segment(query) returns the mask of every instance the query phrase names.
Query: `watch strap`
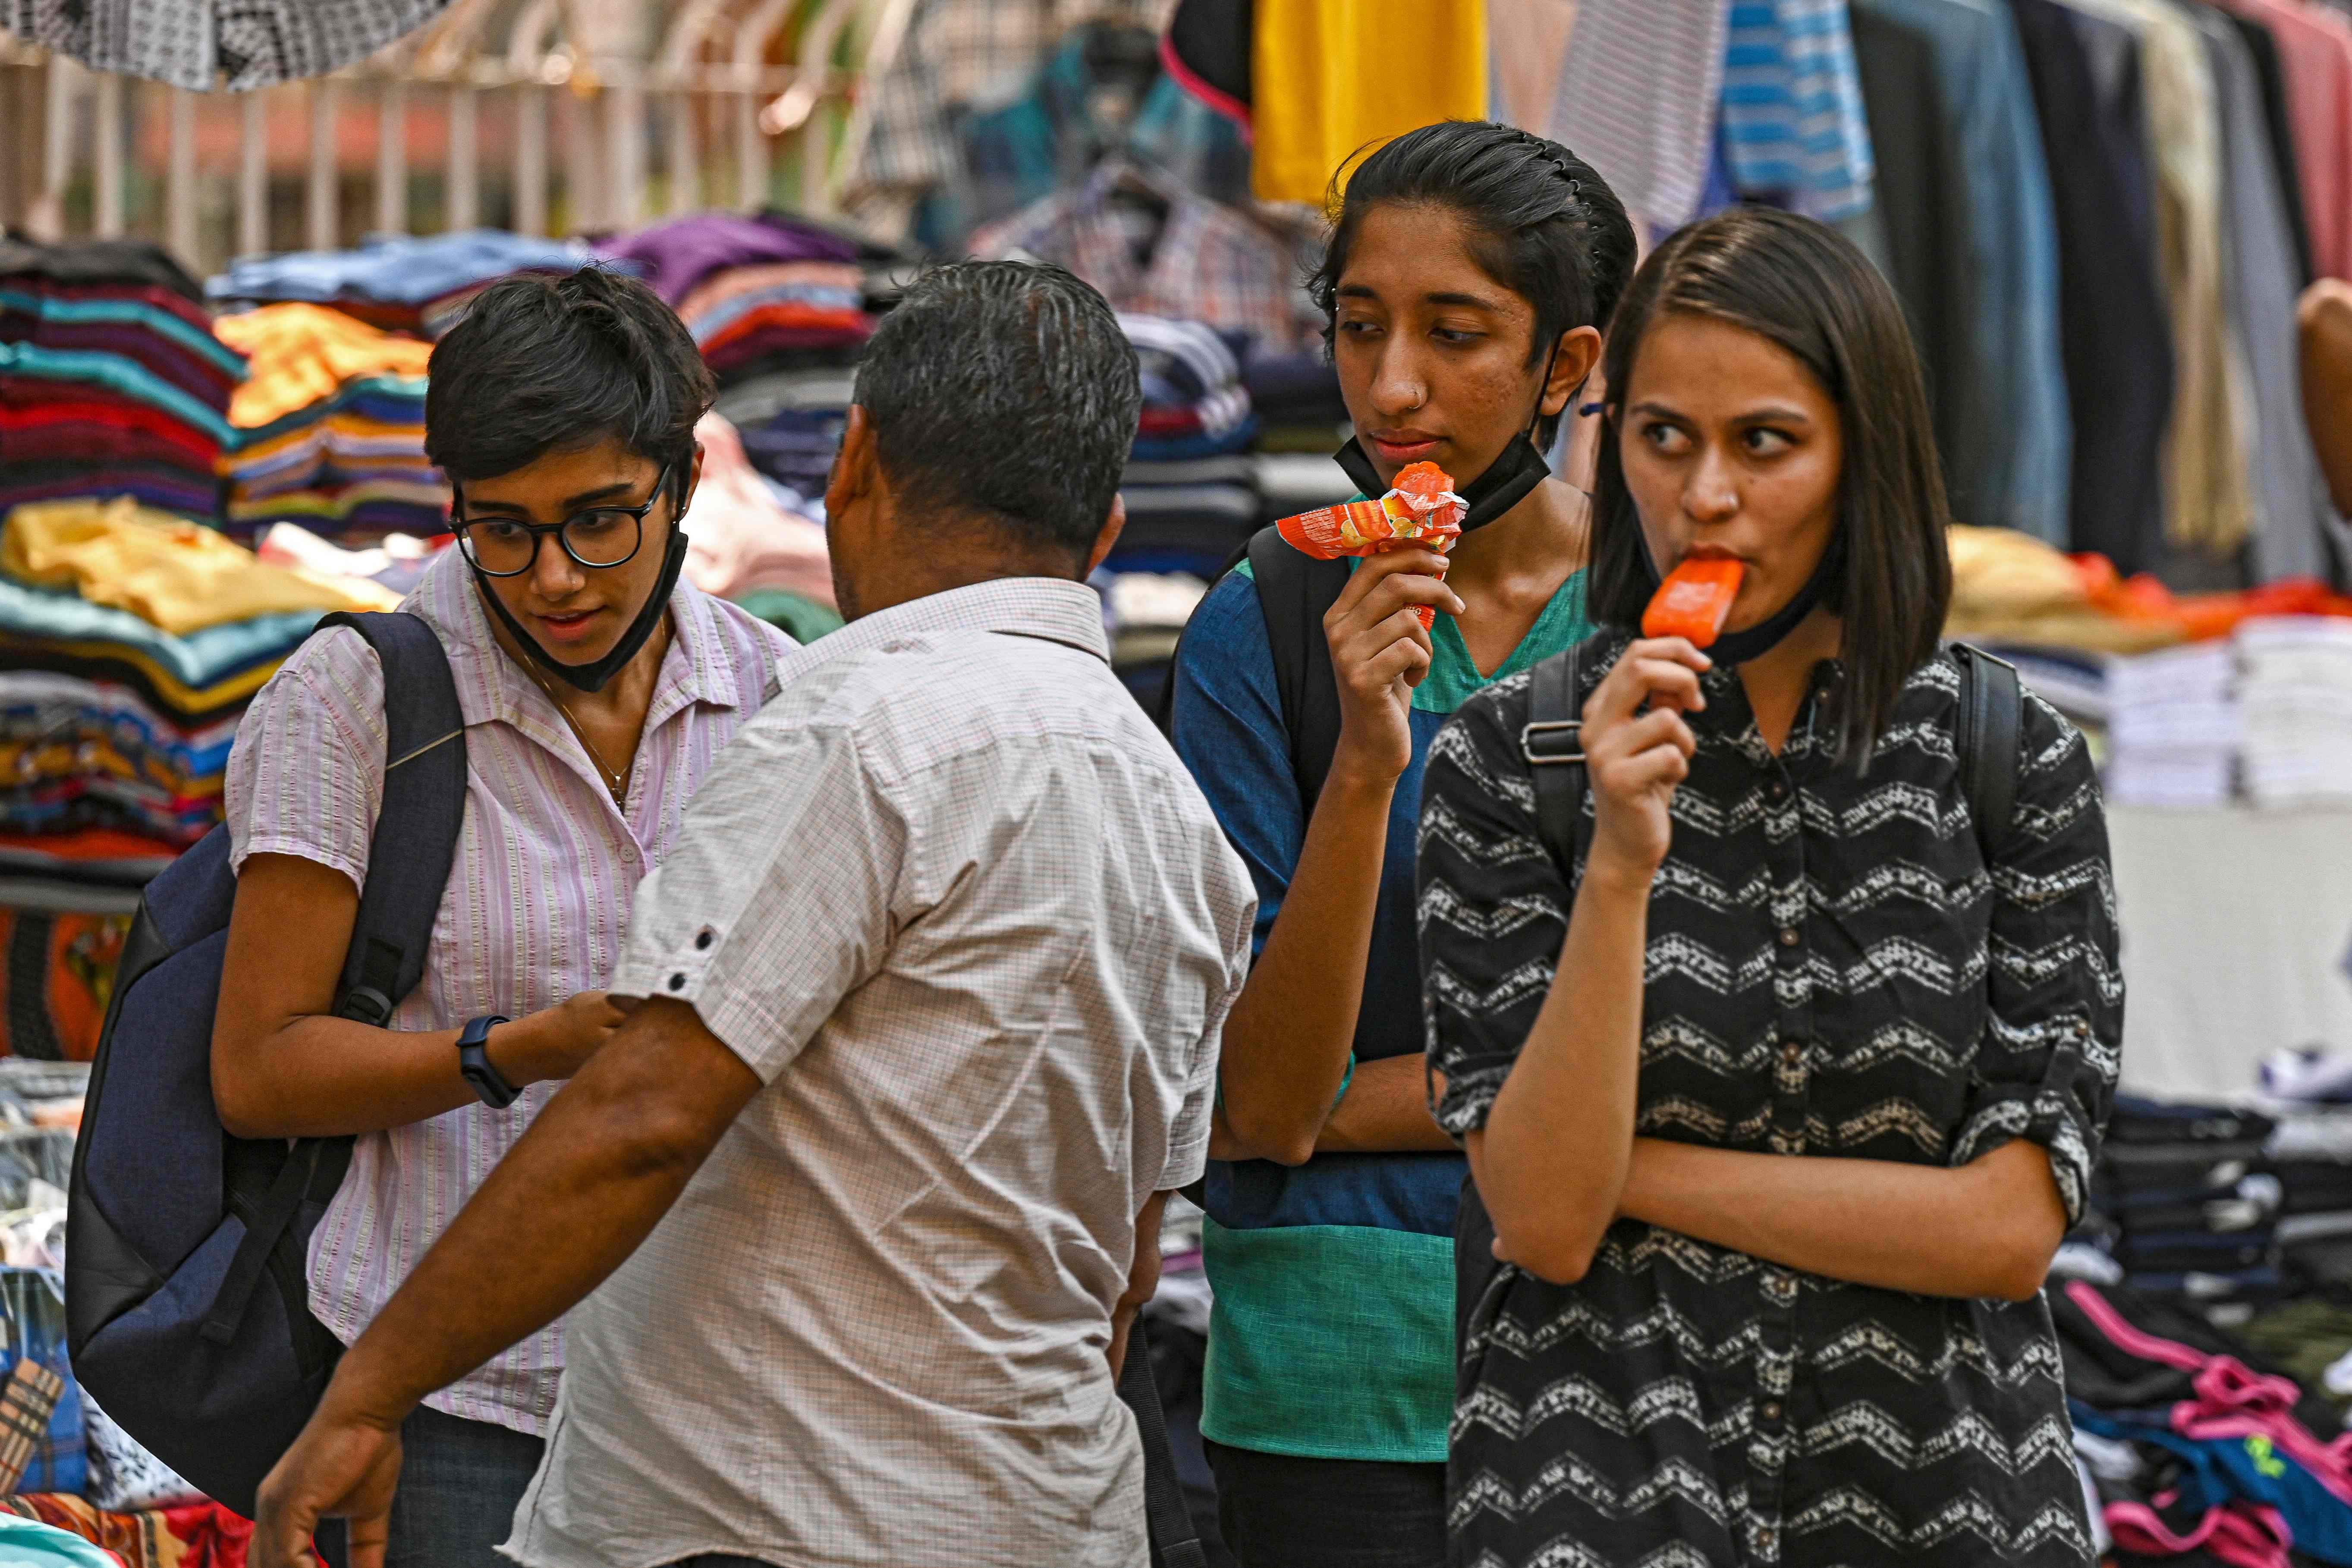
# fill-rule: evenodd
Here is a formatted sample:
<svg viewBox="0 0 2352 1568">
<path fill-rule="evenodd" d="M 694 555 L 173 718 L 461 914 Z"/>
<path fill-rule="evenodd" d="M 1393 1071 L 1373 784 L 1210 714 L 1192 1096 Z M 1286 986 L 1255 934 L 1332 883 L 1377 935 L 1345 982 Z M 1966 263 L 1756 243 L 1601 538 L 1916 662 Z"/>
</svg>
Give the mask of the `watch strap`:
<svg viewBox="0 0 2352 1568">
<path fill-rule="evenodd" d="M 488 1056 L 486 1046 L 488 1030 L 511 1020 L 502 1016 L 480 1016 L 467 1021 L 457 1042 L 461 1073 L 485 1106 L 499 1110 L 510 1105 L 521 1091 L 508 1080 Z"/>
</svg>

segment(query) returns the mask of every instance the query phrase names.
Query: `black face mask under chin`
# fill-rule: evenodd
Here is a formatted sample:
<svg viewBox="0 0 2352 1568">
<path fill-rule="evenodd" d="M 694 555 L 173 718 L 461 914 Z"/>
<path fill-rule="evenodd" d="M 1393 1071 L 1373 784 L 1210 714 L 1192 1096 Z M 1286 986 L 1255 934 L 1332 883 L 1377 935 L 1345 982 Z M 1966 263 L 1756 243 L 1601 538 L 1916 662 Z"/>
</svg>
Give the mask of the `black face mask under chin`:
<svg viewBox="0 0 2352 1568">
<path fill-rule="evenodd" d="M 1543 417 L 1539 390 L 1537 406 L 1526 427 L 1520 430 L 1480 475 L 1458 490 L 1465 506 L 1460 531 L 1465 534 L 1507 514 L 1552 474 L 1548 463 L 1531 437 Z M 1356 437 L 1351 438 L 1334 457 L 1343 470 L 1366 497 L 1379 497 L 1389 489 Z M 1549 385 L 1559 351 L 1556 342 L 1538 387 Z M 1574 393 L 1568 406 L 1574 407 Z"/>
<path fill-rule="evenodd" d="M 673 526 L 660 577 L 649 597 L 614 647 L 592 663 L 570 664 L 555 659 L 509 612 L 497 595 L 490 580 L 477 570 L 475 575 L 484 601 L 534 664 L 580 690 L 592 693 L 601 690 L 642 648 L 665 615 L 686 559 L 688 542 L 681 527 Z"/>
<path fill-rule="evenodd" d="M 1478 478 L 1459 491 L 1466 506 L 1461 528 L 1466 533 L 1507 513 L 1550 475 L 1549 466 L 1526 432 L 1519 433 Z M 1364 495 L 1376 498 L 1389 489 L 1358 439 L 1352 438 L 1335 456 L 1335 459 Z"/>
<path fill-rule="evenodd" d="M 1846 536 L 1842 526 L 1807 581 L 1783 608 L 1753 627 L 1721 634 L 1706 651 L 1716 666 L 1733 667 L 1749 662 L 1771 650 L 1810 616 L 1843 575 L 1846 558 Z M 1641 542 L 1640 558 L 1654 595 L 1662 580 L 1644 538 Z"/>
</svg>

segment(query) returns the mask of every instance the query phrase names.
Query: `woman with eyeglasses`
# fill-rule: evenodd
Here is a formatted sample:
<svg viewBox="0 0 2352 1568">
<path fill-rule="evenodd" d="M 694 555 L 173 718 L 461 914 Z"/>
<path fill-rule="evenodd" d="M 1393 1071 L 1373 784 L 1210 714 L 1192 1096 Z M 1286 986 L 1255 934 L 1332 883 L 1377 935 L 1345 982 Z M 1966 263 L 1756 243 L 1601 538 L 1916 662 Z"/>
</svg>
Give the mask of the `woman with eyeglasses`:
<svg viewBox="0 0 2352 1568">
<path fill-rule="evenodd" d="M 468 781 L 462 833 L 421 982 L 381 1028 L 331 1016 L 364 879 L 386 764 L 383 668 L 356 632 L 339 628 L 306 642 L 256 699 L 240 726 L 225 791 L 238 882 L 212 1051 L 215 1095 L 225 1127 L 243 1138 L 355 1136 L 350 1171 L 312 1237 L 308 1283 L 310 1311 L 346 1344 L 358 1335 L 557 1088 L 595 1052 L 621 1016 L 603 995 L 637 880 L 660 860 L 700 775 L 768 695 L 787 637 L 679 579 L 687 544 L 680 524 L 700 468 L 692 432 L 713 391 L 690 334 L 656 295 L 632 279 L 592 269 L 562 279 L 516 278 L 492 286 L 433 352 L 426 410 L 426 452 L 451 479 L 457 546 L 436 562 L 403 608 L 433 627 L 448 658 L 466 726 Z M 490 1568 L 539 1458 L 562 1364 L 560 1324 L 436 1395 L 407 1421 L 387 1568 Z"/>
</svg>

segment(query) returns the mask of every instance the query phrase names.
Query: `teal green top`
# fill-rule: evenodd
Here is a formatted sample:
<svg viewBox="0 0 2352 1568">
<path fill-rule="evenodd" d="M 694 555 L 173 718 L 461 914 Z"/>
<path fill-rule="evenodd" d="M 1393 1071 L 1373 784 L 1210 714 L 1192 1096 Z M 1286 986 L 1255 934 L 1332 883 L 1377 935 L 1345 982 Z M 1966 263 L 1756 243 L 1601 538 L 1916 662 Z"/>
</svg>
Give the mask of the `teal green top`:
<svg viewBox="0 0 2352 1568">
<path fill-rule="evenodd" d="M 1205 1436 L 1231 1447 L 1303 1457 L 1437 1463 L 1445 1459 L 1455 1377 L 1453 1229 L 1465 1163 L 1459 1154 L 1319 1155 L 1295 1169 L 1258 1161 L 1211 1163 L 1203 1258 L 1213 1296 L 1202 1427 Z M 1244 563 L 1204 600 L 1181 653 L 1176 694 L 1176 745 L 1250 869 L 1260 894 L 1257 936 L 1262 944 L 1286 892 L 1305 834 L 1255 580 Z M 1581 572 L 1564 582 L 1518 646 L 1490 677 L 1478 673 L 1454 619 L 1440 613 L 1432 626 L 1433 663 L 1412 699 L 1412 758 L 1393 795 L 1356 1056 L 1362 1060 L 1422 1049 L 1412 868 L 1423 760 L 1443 723 L 1469 695 L 1591 635 Z"/>
</svg>

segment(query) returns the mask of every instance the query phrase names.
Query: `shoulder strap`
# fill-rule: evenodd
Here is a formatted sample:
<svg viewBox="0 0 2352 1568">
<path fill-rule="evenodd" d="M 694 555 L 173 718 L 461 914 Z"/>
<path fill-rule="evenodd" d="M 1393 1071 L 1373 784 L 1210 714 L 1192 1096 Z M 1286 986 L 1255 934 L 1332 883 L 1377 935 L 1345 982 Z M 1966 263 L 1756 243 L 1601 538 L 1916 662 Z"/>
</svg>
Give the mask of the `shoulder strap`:
<svg viewBox="0 0 2352 1568">
<path fill-rule="evenodd" d="M 1147 1519 L 1152 1568 L 1205 1568 L 1205 1557 L 1182 1492 L 1160 1403 L 1144 1317 L 1139 1311 L 1131 1322 L 1124 1363 L 1118 1381 L 1118 1394 L 1135 1414 L 1144 1454 Z"/>
<path fill-rule="evenodd" d="M 1980 848 L 1989 866 L 2013 823 L 2017 763 L 2022 724 L 2022 685 L 2015 666 L 1966 644 L 1950 645 L 1959 669 L 1959 721 L 1956 734 L 1956 749 L 1964 789 L 1970 803 Z"/>
<path fill-rule="evenodd" d="M 1310 819 L 1336 752 L 1341 719 L 1336 676 L 1324 627 L 1324 616 L 1346 587 L 1349 574 L 1346 560 L 1321 561 L 1308 556 L 1286 542 L 1271 525 L 1252 537 L 1247 551 L 1267 631 L 1286 729 L 1290 741 L 1292 770 L 1299 788 L 1303 817 Z"/>
<path fill-rule="evenodd" d="M 350 626 L 376 650 L 383 669 L 387 743 L 383 791 L 371 844 L 369 868 L 339 990 L 340 1015 L 380 1026 L 422 976 L 434 921 L 446 887 L 463 820 L 467 773 L 464 721 L 445 653 L 433 628 L 415 615 L 392 613 L 330 615 L 320 626 Z"/>
<path fill-rule="evenodd" d="M 1531 673 L 1529 720 L 1521 731 L 1521 752 L 1530 769 L 1535 792 L 1539 832 L 1565 878 L 1573 876 L 1574 839 L 1588 782 L 1580 735 L 1580 708 L 1576 700 L 1578 685 L 1578 648 L 1573 646 L 1536 664 Z"/>
<path fill-rule="evenodd" d="M 338 1015 L 379 1026 L 421 978 L 433 926 L 448 879 L 463 819 L 467 773 L 463 719 L 446 658 L 433 629 L 419 617 L 398 612 L 328 615 L 313 631 L 348 625 L 377 651 L 383 671 L 387 738 L 385 779 L 365 879 L 338 992 Z M 247 1230 L 214 1298 L 201 1337 L 223 1347 L 234 1342 L 258 1282 L 305 1199 L 322 1204 L 332 1198 L 348 1167 L 352 1142 L 348 1136 L 294 1140 L 268 1188 L 247 1219 Z"/>
</svg>

